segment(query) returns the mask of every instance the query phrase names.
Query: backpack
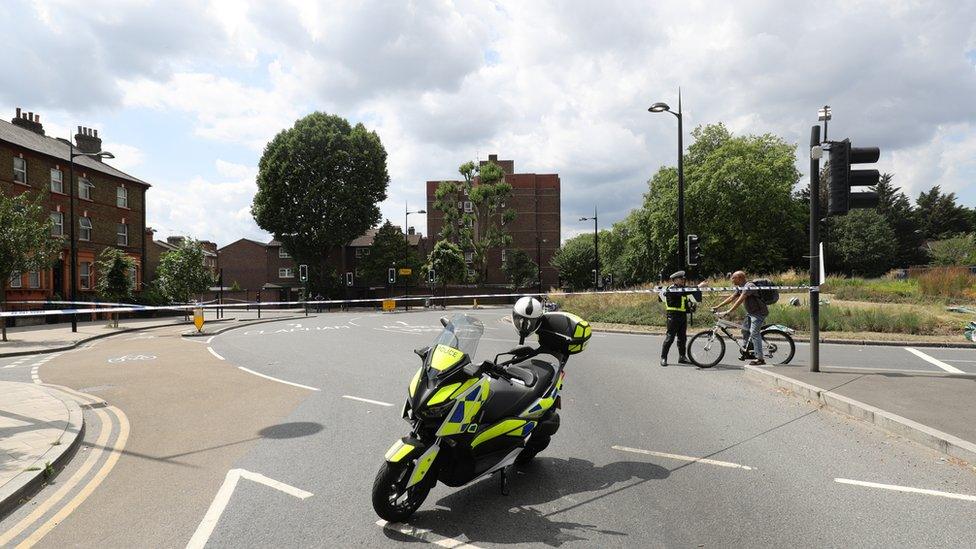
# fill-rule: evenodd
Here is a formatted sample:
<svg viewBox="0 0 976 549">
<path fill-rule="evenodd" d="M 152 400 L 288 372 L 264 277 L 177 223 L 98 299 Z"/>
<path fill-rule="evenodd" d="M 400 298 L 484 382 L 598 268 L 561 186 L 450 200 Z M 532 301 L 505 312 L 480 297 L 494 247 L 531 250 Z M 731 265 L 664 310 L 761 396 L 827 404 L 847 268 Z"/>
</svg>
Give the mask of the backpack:
<svg viewBox="0 0 976 549">
<path fill-rule="evenodd" d="M 777 302 L 780 296 L 778 290 L 771 287 L 775 286 L 769 279 L 757 279 L 751 282 L 761 288 L 765 287 L 769 289 L 761 289 L 757 292 L 759 299 L 767 305 L 771 305 Z"/>
</svg>

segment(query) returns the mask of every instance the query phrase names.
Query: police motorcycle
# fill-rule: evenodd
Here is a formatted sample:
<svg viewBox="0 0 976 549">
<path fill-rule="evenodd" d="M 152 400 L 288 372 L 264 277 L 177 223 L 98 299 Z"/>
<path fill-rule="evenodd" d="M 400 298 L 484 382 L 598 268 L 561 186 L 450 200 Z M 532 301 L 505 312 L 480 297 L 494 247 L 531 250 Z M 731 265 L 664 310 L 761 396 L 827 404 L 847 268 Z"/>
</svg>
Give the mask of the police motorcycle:
<svg viewBox="0 0 976 549">
<path fill-rule="evenodd" d="M 463 314 L 441 319 L 443 329 L 430 346 L 413 351 L 424 361 L 410 382 L 402 416 L 411 426 L 410 434 L 394 443 L 387 453 L 372 487 L 372 502 L 375 512 L 386 521 L 400 522 L 411 516 L 422 504 L 432 487 L 439 481 L 448 486 L 459 487 L 498 473 L 501 477 L 502 493 L 506 493 L 506 480 L 512 465 L 528 462 L 547 447 L 560 425 L 560 396 L 568 357 L 584 350 L 591 335 L 590 325 L 577 316 L 563 312 L 545 312 L 540 301 L 524 296 L 513 307 L 513 322 L 519 337 L 519 346 L 479 363 L 473 359 L 485 327 L 477 318 Z M 525 339 L 534 333 L 537 337 L 538 346 L 524 346 Z"/>
</svg>

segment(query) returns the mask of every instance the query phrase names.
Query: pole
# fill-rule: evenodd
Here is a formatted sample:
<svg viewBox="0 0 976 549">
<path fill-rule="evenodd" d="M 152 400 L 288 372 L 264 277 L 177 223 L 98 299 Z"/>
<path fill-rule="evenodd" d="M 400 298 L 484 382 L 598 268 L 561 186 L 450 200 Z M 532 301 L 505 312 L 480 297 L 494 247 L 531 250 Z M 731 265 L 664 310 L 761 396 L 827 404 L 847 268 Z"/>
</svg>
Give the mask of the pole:
<svg viewBox="0 0 976 549">
<path fill-rule="evenodd" d="M 810 162 L 810 217 L 809 224 L 810 240 L 809 244 L 810 248 L 810 313 L 811 317 L 810 328 L 810 372 L 819 372 L 819 294 L 820 277 L 819 232 L 820 206 L 819 201 L 820 178 L 819 169 L 819 158 L 815 158 L 812 152 L 813 147 L 820 146 L 820 126 L 812 126 L 810 144 L 811 149 Z"/>
<path fill-rule="evenodd" d="M 407 228 L 409 212 L 407 202 L 405 202 L 405 221 L 403 229 L 404 233 L 404 259 L 403 264 L 405 269 L 407 264 L 407 260 L 409 252 L 409 247 L 408 230 Z M 402 276 L 403 280 L 404 296 L 405 299 L 408 293 L 407 282 L 407 276 Z M 408 300 L 404 299 L 404 305 L 405 311 L 409 310 Z"/>
<path fill-rule="evenodd" d="M 594 210 L 594 237 L 595 259 L 595 287 L 598 291 L 602 286 L 600 276 L 600 263 L 599 258 L 598 235 L 598 215 L 597 208 L 595 205 Z"/>
<path fill-rule="evenodd" d="M 680 88 L 679 87 L 678 108 L 677 116 L 678 120 L 678 210 L 677 214 L 678 218 L 678 264 L 679 270 L 683 270 L 685 266 L 685 248 L 686 244 L 685 237 L 684 204 L 684 183 L 683 160 L 683 123 Z"/>
<path fill-rule="evenodd" d="M 75 198 L 76 186 L 73 173 L 74 159 L 73 145 L 69 140 L 69 177 L 70 195 L 69 202 L 70 244 L 70 301 L 76 302 L 77 282 L 77 248 L 75 230 Z M 77 314 L 73 313 L 71 316 L 71 326 L 72 332 L 77 332 Z M 72 303 L 72 308 L 77 308 L 77 304 Z"/>
<path fill-rule="evenodd" d="M 223 270 L 221 267 L 219 270 L 219 291 L 218 302 L 221 306 L 223 303 L 224 282 L 223 275 Z M 219 306 L 218 311 L 218 318 L 223 318 L 223 308 Z"/>
</svg>

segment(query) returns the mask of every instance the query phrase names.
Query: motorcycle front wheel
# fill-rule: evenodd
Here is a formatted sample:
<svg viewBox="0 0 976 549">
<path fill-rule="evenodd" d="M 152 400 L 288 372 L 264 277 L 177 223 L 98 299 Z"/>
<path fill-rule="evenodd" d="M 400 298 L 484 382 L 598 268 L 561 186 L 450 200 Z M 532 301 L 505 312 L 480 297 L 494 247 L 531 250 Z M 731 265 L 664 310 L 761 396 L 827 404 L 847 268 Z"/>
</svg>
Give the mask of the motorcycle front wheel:
<svg viewBox="0 0 976 549">
<path fill-rule="evenodd" d="M 389 522 L 402 522 L 411 516 L 420 506 L 426 498 L 432 486 L 428 478 L 409 488 L 405 489 L 413 461 L 403 463 L 396 463 L 384 462 L 377 474 L 372 489 L 372 502 L 374 510 L 378 516 Z M 428 475 L 435 473 L 431 470 Z"/>
</svg>

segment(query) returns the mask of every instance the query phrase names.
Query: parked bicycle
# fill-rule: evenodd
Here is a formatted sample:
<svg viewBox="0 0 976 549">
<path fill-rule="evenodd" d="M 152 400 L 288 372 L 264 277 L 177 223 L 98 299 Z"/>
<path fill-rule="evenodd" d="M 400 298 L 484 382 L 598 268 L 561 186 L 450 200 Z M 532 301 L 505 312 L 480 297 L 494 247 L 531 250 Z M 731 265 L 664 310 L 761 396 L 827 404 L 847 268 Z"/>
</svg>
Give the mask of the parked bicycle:
<svg viewBox="0 0 976 549">
<path fill-rule="evenodd" d="M 740 330 L 741 326 L 717 316 L 714 326 L 710 329 L 699 333 L 693 336 L 688 343 L 688 356 L 693 363 L 702 368 L 710 368 L 721 362 L 724 357 L 726 350 L 725 338 L 729 339 L 738 347 L 744 358 L 753 353 L 750 343 L 742 341 L 734 335 L 733 330 Z M 763 359 L 769 364 L 788 364 L 795 355 L 795 344 L 791 336 L 793 330 L 787 327 L 779 325 L 767 325 L 761 329 L 763 344 Z"/>
</svg>

